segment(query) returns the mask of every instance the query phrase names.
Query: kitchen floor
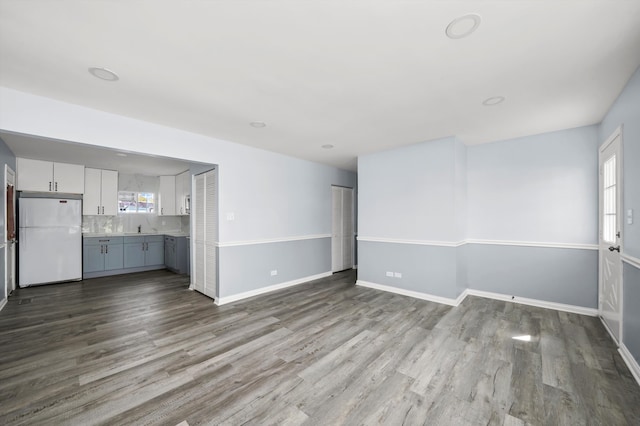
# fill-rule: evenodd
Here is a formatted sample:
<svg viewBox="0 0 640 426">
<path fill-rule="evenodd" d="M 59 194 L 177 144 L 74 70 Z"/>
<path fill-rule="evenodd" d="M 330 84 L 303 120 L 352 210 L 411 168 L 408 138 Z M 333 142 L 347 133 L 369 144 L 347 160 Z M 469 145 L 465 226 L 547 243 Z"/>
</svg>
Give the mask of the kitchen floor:
<svg viewBox="0 0 640 426">
<path fill-rule="evenodd" d="M 406 424 L 455 425 L 594 424 L 621 425 L 640 424 L 640 390 L 598 319 L 470 296 L 457 308 L 355 286 L 355 272 L 338 273 L 331 277 L 221 307 L 199 293 L 188 290 L 188 278 L 164 270 L 17 290 L 0 314 L 0 424 L 123 424 L 313 424 Z"/>
</svg>

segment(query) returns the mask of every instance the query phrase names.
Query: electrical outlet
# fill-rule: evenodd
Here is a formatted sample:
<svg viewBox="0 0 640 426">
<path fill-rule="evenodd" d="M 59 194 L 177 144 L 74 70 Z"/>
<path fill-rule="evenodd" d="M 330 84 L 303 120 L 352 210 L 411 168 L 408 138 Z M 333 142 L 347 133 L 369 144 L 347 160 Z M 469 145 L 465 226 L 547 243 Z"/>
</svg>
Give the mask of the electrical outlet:
<svg viewBox="0 0 640 426">
<path fill-rule="evenodd" d="M 235 219 L 235 217 L 234 212 L 228 212 L 226 215 L 227 221 L 234 221 Z"/>
<path fill-rule="evenodd" d="M 398 272 L 395 272 L 394 275 L 395 278 L 402 278 L 402 273 Z"/>
<path fill-rule="evenodd" d="M 391 272 L 387 271 L 386 274 L 387 277 L 393 277 L 394 273 L 393 275 L 393 272 Z"/>
<path fill-rule="evenodd" d="M 270 274 L 272 275 L 270 276 L 275 276 L 279 273 L 278 272 L 277 270 L 271 270 Z"/>
</svg>

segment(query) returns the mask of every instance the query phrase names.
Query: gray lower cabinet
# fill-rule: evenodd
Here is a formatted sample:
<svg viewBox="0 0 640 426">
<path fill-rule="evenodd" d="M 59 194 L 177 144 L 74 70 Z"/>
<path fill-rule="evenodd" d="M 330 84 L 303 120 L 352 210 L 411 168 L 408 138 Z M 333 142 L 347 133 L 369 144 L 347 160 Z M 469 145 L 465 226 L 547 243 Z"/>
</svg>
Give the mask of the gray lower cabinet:
<svg viewBox="0 0 640 426">
<path fill-rule="evenodd" d="M 164 254 L 165 266 L 172 271 L 181 274 L 189 274 L 188 265 L 188 256 L 189 250 L 188 239 L 184 236 L 179 237 L 169 236 L 165 236 L 164 245 Z"/>
<path fill-rule="evenodd" d="M 103 238 L 96 237 L 92 238 L 83 238 L 83 275 L 87 273 L 107 271 L 115 270 L 123 268 L 123 237 Z"/>
<path fill-rule="evenodd" d="M 162 235 L 155 235 L 151 236 L 124 236 L 124 268 L 132 268 L 150 266 L 164 265 L 164 240 Z"/>
</svg>

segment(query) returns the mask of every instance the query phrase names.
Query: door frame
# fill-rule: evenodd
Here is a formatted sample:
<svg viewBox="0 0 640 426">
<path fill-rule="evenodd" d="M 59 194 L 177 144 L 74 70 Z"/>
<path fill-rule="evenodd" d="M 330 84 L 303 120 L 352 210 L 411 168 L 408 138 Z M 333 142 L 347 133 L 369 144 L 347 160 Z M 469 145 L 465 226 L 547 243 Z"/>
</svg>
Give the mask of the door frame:
<svg viewBox="0 0 640 426">
<path fill-rule="evenodd" d="M 3 278 L 4 284 L 5 299 L 8 299 L 9 294 L 16 289 L 16 252 L 15 243 L 12 248 L 8 240 L 8 232 L 6 220 L 8 212 L 7 195 L 7 187 L 9 184 L 9 175 L 13 175 L 13 184 L 14 190 L 13 194 L 14 220 L 14 226 L 17 218 L 16 211 L 16 200 L 17 196 L 16 191 L 16 172 L 7 164 L 5 164 L 4 173 L 4 206 L 3 210 L 5 223 L 4 232 L 5 255 L 3 260 L 5 265 L 4 276 Z M 9 266 L 9 251 L 13 248 L 12 264 Z M 6 280 L 11 270 L 11 280 Z"/>
<path fill-rule="evenodd" d="M 623 170 L 624 159 L 623 150 L 623 126 L 621 123 L 600 147 L 598 151 L 598 314 L 605 328 L 619 347 L 623 341 L 624 290 L 622 257 L 624 248 L 624 234 L 623 230 L 624 220 L 624 190 L 623 179 L 624 175 Z M 603 189 L 603 178 L 601 168 L 602 157 L 604 152 L 617 138 L 619 141 L 618 154 L 620 158 L 616 161 L 617 177 L 616 183 L 617 189 L 616 193 L 617 223 L 620 234 L 618 241 L 620 248 L 618 265 L 620 273 L 620 286 L 619 290 L 620 300 L 620 314 L 618 335 L 618 339 L 603 318 L 602 301 L 603 288 L 604 284 L 603 275 L 603 259 L 601 254 L 601 250 L 603 235 L 603 205 L 602 201 Z"/>
</svg>

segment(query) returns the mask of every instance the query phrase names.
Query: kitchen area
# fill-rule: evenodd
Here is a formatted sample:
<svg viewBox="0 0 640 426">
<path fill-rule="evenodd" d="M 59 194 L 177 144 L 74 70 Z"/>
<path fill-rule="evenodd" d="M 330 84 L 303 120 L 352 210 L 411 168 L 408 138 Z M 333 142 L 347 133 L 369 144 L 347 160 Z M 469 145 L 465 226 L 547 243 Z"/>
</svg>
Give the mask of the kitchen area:
<svg viewBox="0 0 640 426">
<path fill-rule="evenodd" d="M 191 275 L 191 191 L 192 175 L 211 169 L 211 165 L 195 164 L 175 160 L 69 144 L 57 143 L 57 156 L 65 156 L 64 150 L 76 150 L 77 163 L 53 161 L 16 156 L 17 232 L 17 285 L 23 287 L 163 269 L 179 274 Z"/>
</svg>

